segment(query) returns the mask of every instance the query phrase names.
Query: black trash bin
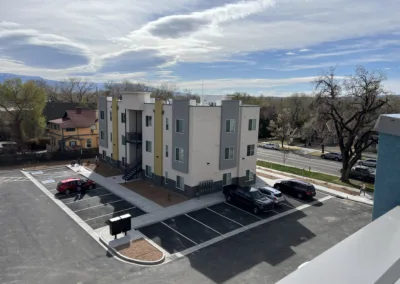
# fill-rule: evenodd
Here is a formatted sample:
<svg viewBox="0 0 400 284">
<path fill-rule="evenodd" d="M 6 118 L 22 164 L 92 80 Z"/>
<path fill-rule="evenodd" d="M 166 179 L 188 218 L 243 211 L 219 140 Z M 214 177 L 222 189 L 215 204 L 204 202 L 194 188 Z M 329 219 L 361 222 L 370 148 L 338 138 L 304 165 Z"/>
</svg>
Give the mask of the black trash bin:
<svg viewBox="0 0 400 284">
<path fill-rule="evenodd" d="M 122 220 L 120 221 L 121 225 L 121 231 L 125 233 L 126 236 L 127 231 L 130 231 L 131 229 L 131 215 L 129 214 L 125 214 L 118 217 Z"/>
<path fill-rule="evenodd" d="M 116 240 L 117 235 L 121 233 L 122 232 L 121 219 L 120 217 L 116 217 L 109 219 L 109 223 L 110 235 L 113 235 L 115 238 Z"/>
</svg>

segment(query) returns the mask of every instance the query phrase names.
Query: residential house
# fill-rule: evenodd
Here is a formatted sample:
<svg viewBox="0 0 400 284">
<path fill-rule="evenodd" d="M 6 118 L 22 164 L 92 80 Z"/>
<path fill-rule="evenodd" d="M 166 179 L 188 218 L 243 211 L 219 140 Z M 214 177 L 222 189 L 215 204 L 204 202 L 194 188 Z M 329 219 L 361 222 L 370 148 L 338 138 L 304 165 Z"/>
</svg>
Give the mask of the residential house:
<svg viewBox="0 0 400 284">
<path fill-rule="evenodd" d="M 259 106 L 242 105 L 240 101 L 231 100 L 221 101 L 211 106 L 197 104 L 195 100 L 173 100 L 169 103 L 159 100 L 151 99 L 149 92 L 125 93 L 118 97 L 99 97 L 99 128 L 100 138 L 99 153 L 103 159 L 116 167 L 125 169 L 125 179 L 142 178 L 163 186 L 189 197 L 221 190 L 223 186 L 230 184 L 250 185 L 255 182 L 256 164 L 256 147 L 258 135 Z"/>
<path fill-rule="evenodd" d="M 48 135 L 50 138 L 50 145 L 47 146 L 48 151 L 60 151 L 73 150 L 87 148 L 97 148 L 99 144 L 98 129 L 98 119 L 96 110 L 83 109 L 78 107 L 74 110 L 66 110 L 62 117 L 48 121 Z"/>
</svg>

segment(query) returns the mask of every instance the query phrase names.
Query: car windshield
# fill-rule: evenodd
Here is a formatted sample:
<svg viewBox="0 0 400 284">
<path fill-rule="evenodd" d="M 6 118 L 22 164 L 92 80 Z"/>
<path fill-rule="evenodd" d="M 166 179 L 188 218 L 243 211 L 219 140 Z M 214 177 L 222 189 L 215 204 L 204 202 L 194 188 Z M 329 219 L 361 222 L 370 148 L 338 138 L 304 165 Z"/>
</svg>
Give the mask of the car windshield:
<svg viewBox="0 0 400 284">
<path fill-rule="evenodd" d="M 250 193 L 254 199 L 259 199 L 264 198 L 264 196 L 261 192 L 257 190 L 258 191 L 251 191 Z"/>
</svg>

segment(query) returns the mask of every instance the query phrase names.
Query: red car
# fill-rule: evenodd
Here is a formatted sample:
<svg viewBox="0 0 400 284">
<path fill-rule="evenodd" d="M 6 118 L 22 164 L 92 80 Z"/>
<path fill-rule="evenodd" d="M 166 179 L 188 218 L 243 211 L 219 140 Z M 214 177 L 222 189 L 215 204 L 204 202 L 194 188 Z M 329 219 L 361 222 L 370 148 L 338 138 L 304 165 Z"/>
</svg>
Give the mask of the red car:
<svg viewBox="0 0 400 284">
<path fill-rule="evenodd" d="M 68 194 L 74 191 L 76 191 L 78 186 L 79 186 L 83 189 L 92 189 L 96 187 L 96 183 L 93 181 L 89 179 L 73 178 L 71 178 L 63 180 L 57 184 L 57 190 L 59 193 L 63 193 Z"/>
</svg>

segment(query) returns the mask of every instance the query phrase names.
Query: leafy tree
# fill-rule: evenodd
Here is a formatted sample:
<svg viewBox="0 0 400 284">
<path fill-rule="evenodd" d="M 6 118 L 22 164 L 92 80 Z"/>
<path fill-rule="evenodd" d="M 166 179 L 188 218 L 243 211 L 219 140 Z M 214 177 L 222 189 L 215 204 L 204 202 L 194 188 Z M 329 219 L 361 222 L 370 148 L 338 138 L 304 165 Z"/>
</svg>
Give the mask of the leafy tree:
<svg viewBox="0 0 400 284">
<path fill-rule="evenodd" d="M 0 84 L 0 107 L 8 116 L 11 125 L 12 135 L 15 142 L 20 143 L 24 142 L 28 138 L 32 137 L 38 134 L 42 134 L 46 124 L 46 121 L 43 112 L 47 99 L 45 89 L 33 81 L 22 83 L 21 79 L 10 79 L 12 80 L 7 80 L 2 84 Z"/>
<path fill-rule="evenodd" d="M 381 112 L 386 110 L 385 106 L 388 104 L 388 92 L 383 89 L 383 83 L 386 79 L 385 73 L 377 72 L 370 72 L 362 67 L 357 67 L 354 74 L 341 80 L 335 75 L 335 69 L 331 69 L 325 74 L 316 79 L 315 84 L 315 88 L 317 92 L 315 103 L 321 116 L 327 123 L 331 122 L 334 126 L 342 156 L 342 171 L 341 180 L 345 182 L 349 182 L 349 173 L 351 169 L 361 157 L 363 151 L 364 151 L 373 144 L 377 142 L 377 136 L 373 129 L 375 123 Z"/>
<path fill-rule="evenodd" d="M 268 128 L 271 132 L 271 135 L 280 141 L 283 148 L 283 143 L 289 139 L 293 131 L 293 128 L 291 127 L 290 122 L 291 117 L 290 112 L 288 109 L 284 109 L 281 114 L 279 113 L 276 120 L 271 120 Z"/>
</svg>

